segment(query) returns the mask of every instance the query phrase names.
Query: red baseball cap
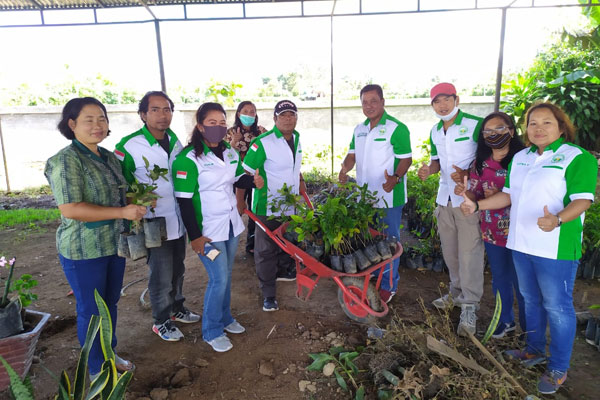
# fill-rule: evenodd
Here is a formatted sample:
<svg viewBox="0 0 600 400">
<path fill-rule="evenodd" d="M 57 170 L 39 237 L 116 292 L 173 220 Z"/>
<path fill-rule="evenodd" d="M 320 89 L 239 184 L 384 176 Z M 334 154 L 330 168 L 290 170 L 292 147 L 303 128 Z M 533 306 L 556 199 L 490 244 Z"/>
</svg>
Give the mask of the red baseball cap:
<svg viewBox="0 0 600 400">
<path fill-rule="evenodd" d="M 436 85 L 431 89 L 430 93 L 430 97 L 432 101 L 439 95 L 444 95 L 448 96 L 457 94 L 456 89 L 454 85 L 450 83 L 443 82 Z"/>
</svg>

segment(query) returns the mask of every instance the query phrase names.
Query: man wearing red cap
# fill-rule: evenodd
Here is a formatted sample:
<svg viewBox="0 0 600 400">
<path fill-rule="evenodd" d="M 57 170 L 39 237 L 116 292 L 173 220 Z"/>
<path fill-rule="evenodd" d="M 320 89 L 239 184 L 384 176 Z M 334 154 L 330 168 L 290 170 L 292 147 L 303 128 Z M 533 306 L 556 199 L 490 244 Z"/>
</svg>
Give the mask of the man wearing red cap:
<svg viewBox="0 0 600 400">
<path fill-rule="evenodd" d="M 456 183 L 462 183 L 475 156 L 482 119 L 458 110 L 459 100 L 454 85 L 447 83 L 439 83 L 432 88 L 430 94 L 433 109 L 440 120 L 430 131 L 431 161 L 429 165 L 422 165 L 418 171 L 420 179 L 425 180 L 429 175 L 440 172 L 440 181 L 436 201 L 438 205 L 435 211 L 441 242 L 444 260 L 449 269 L 450 281 L 450 293 L 432 302 L 435 307 L 442 309 L 461 306 L 461 313 L 458 334 L 474 333 L 476 329 L 476 314 L 483 291 L 483 259 L 484 249 L 481 237 L 479 218 L 477 213 L 464 217 L 459 207 L 463 200 L 461 196 L 455 195 L 454 190 Z"/>
</svg>

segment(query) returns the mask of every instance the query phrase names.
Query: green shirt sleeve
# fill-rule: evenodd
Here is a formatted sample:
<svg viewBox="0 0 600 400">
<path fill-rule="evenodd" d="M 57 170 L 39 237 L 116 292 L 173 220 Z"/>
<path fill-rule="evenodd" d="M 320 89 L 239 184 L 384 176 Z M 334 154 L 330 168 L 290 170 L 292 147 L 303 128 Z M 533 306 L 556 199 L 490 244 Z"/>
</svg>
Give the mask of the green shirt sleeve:
<svg viewBox="0 0 600 400">
<path fill-rule="evenodd" d="M 245 171 L 242 164 L 241 158 L 238 152 L 238 160 L 236 170 L 236 174 L 235 172 L 236 177 L 239 177 L 245 174 Z"/>
<path fill-rule="evenodd" d="M 251 141 L 247 154 L 244 158 L 245 170 L 252 173 L 258 168 L 262 168 L 266 160 L 266 153 L 261 142 L 257 137 Z"/>
<path fill-rule="evenodd" d="M 479 119 L 478 123 L 475 128 L 473 134 L 473 140 L 474 142 L 478 142 L 479 137 L 482 125 L 483 120 L 481 119 Z"/>
<path fill-rule="evenodd" d="M 120 159 L 120 161 L 123 175 L 129 185 L 135 181 L 134 173 L 136 169 L 135 163 L 131 154 L 126 151 L 122 142 L 119 142 L 115 147 L 116 151 L 118 151 L 124 154 L 122 162 Z"/>
<path fill-rule="evenodd" d="M 593 200 L 595 192 L 598 172 L 598 164 L 594 156 L 593 156 L 588 152 L 582 149 L 582 154 L 576 156 L 566 169 L 565 176 L 567 191 L 566 195 L 569 199 L 565 199 L 566 202 L 573 200 L 571 196 L 578 194 L 590 194 Z"/>
<path fill-rule="evenodd" d="M 187 198 L 192 198 L 194 194 L 198 191 L 198 169 L 194 162 L 182 154 L 182 156 L 177 156 L 172 165 L 172 176 L 175 195 L 176 197 Z"/>
<path fill-rule="evenodd" d="M 410 134 L 408 129 L 404 124 L 399 124 L 392 134 L 390 141 L 393 147 L 394 154 L 398 155 L 402 155 L 411 154 Z"/>
<path fill-rule="evenodd" d="M 507 174 L 505 179 L 505 183 L 503 188 L 510 189 L 510 178 L 512 167 L 512 163 L 514 159 L 514 157 L 509 164 L 507 170 Z M 508 193 L 508 190 L 507 191 Z"/>
<path fill-rule="evenodd" d="M 429 144 L 430 142 L 430 155 L 432 156 L 436 156 L 438 155 L 436 146 L 435 145 L 432 139 L 432 131 L 430 131 Z"/>
<path fill-rule="evenodd" d="M 57 204 L 57 205 L 82 202 L 84 197 L 83 169 L 80 160 L 76 155 L 65 152 L 60 152 L 48 160 L 45 169 L 45 175 L 50 185 Z"/>
<path fill-rule="evenodd" d="M 355 137 L 354 132 L 352 138 L 352 139 L 349 146 L 349 150 L 350 150 L 354 151 L 355 149 Z"/>
</svg>

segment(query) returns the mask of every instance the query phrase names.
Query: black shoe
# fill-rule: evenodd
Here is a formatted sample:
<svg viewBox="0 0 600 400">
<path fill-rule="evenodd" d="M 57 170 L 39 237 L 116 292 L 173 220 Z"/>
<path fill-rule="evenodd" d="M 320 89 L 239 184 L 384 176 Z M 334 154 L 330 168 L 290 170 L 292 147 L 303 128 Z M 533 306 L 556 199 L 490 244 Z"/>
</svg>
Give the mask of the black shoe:
<svg viewBox="0 0 600 400">
<path fill-rule="evenodd" d="M 585 332 L 585 336 L 586 342 L 590 344 L 595 346 L 596 344 L 596 336 L 597 326 L 598 320 L 595 318 L 590 318 L 587 323 L 586 331 Z"/>
<path fill-rule="evenodd" d="M 278 271 L 276 280 L 279 281 L 295 281 L 296 279 L 296 272 L 295 267 L 294 269 L 290 269 L 282 271 Z"/>
<path fill-rule="evenodd" d="M 279 310 L 277 301 L 276 301 L 275 297 L 266 297 L 268 298 L 264 298 L 263 305 L 263 311 L 267 312 L 271 312 Z"/>
</svg>

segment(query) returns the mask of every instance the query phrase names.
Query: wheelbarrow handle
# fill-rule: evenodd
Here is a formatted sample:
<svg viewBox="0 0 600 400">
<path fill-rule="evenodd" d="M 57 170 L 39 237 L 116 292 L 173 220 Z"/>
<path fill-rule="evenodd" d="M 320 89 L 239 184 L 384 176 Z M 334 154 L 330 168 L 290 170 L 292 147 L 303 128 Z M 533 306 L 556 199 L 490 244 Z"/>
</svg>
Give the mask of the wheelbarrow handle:
<svg viewBox="0 0 600 400">
<path fill-rule="evenodd" d="M 272 231 L 264 225 L 264 224 L 258 217 L 258 216 L 253 213 L 249 210 L 245 208 L 244 213 L 251 219 L 255 222 L 257 226 L 265 232 L 267 236 L 277 243 L 282 249 L 287 250 L 287 246 L 284 241 L 280 238 Z"/>
</svg>

